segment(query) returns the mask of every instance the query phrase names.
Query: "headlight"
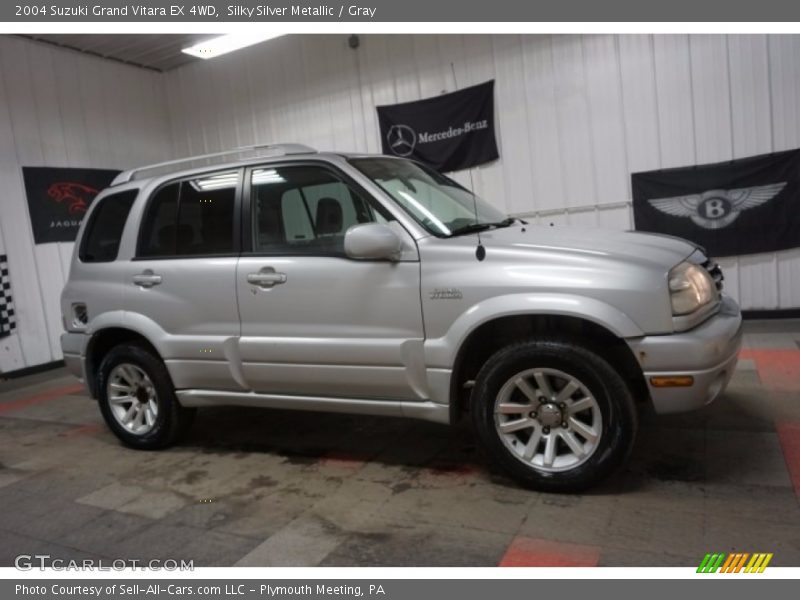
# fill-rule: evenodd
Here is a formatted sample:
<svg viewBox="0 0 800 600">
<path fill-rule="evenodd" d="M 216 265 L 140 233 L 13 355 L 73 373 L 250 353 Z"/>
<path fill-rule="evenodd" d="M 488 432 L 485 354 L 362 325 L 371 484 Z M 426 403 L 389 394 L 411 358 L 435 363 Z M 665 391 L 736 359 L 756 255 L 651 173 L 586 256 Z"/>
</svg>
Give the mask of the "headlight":
<svg viewBox="0 0 800 600">
<path fill-rule="evenodd" d="M 714 281 L 706 270 L 700 266 L 685 261 L 672 269 L 669 274 L 669 286 L 673 315 L 685 315 L 696 311 L 716 298 L 716 287 Z"/>
</svg>

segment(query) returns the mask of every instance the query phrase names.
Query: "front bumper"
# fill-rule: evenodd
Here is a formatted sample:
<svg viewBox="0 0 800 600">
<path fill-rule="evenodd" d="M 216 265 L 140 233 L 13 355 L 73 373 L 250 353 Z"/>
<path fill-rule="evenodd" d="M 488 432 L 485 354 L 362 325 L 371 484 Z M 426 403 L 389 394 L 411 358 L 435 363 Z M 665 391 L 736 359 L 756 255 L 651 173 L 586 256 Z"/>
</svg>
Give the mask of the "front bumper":
<svg viewBox="0 0 800 600">
<path fill-rule="evenodd" d="M 689 331 L 668 335 L 648 336 L 627 341 L 642 368 L 655 411 L 660 414 L 676 413 L 698 409 L 712 402 L 724 391 L 734 372 L 742 339 L 742 321 L 741 312 L 734 299 L 724 296 L 718 313 L 697 327 Z M 682 377 L 693 376 L 693 385 L 686 387 L 655 387 L 651 382 L 652 377 Z"/>
</svg>

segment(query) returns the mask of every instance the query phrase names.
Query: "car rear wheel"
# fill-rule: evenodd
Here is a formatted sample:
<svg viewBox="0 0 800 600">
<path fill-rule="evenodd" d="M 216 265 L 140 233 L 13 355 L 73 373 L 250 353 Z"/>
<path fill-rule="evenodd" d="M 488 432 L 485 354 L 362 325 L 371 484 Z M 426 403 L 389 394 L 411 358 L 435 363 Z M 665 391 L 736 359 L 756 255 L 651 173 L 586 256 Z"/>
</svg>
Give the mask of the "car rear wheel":
<svg viewBox="0 0 800 600">
<path fill-rule="evenodd" d="M 98 370 L 97 390 L 101 412 L 108 426 L 123 443 L 137 449 L 158 449 L 172 444 L 189 428 L 194 415 L 194 410 L 181 407 L 176 398 L 170 377 L 163 362 L 149 350 L 137 344 L 122 344 L 112 349 L 102 361 Z"/>
<path fill-rule="evenodd" d="M 551 338 L 514 344 L 500 350 L 491 357 L 478 374 L 471 401 L 471 412 L 477 431 L 493 459 L 523 485 L 543 491 L 568 492 L 583 490 L 606 477 L 623 463 L 632 448 L 637 428 L 637 414 L 629 389 L 618 373 L 594 351 L 577 341 L 564 338 Z"/>
</svg>

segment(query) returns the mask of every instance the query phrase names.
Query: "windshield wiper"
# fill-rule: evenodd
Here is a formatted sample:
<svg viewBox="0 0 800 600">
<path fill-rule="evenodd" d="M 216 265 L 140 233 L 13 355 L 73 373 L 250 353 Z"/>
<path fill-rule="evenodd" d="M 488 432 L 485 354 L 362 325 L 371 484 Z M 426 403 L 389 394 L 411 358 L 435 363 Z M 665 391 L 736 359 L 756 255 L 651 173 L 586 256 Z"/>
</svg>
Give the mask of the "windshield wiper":
<svg viewBox="0 0 800 600">
<path fill-rule="evenodd" d="M 450 233 L 450 237 L 483 231 L 496 228 L 507 227 L 513 224 L 518 219 L 511 217 L 498 222 L 480 223 L 475 223 L 463 226 L 454 230 Z"/>
</svg>

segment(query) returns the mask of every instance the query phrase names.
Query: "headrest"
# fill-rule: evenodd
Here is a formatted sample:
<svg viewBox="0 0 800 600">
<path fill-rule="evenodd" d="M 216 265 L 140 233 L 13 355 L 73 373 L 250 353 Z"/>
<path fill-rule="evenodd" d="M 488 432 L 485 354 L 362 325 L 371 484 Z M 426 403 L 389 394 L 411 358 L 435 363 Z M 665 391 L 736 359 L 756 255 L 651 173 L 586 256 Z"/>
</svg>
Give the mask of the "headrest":
<svg viewBox="0 0 800 600">
<path fill-rule="evenodd" d="M 330 197 L 324 197 L 319 199 L 316 211 L 316 229 L 318 235 L 335 234 L 341 233 L 343 221 L 343 214 L 342 207 L 339 201 Z"/>
</svg>

